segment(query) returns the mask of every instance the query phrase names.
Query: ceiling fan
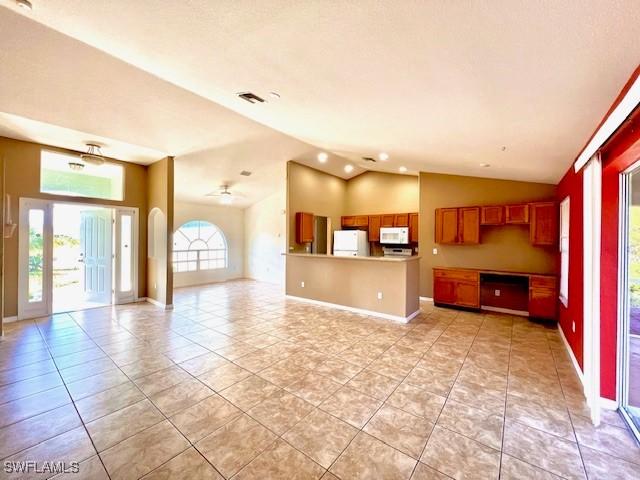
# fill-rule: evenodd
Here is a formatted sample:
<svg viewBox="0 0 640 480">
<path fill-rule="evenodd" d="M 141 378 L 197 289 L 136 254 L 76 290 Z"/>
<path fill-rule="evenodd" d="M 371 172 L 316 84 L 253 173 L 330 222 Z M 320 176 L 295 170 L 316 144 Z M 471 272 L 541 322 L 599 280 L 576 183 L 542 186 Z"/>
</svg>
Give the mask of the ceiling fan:
<svg viewBox="0 0 640 480">
<path fill-rule="evenodd" d="M 241 195 L 236 193 L 232 193 L 229 189 L 230 186 L 228 184 L 224 184 L 220 186 L 220 190 L 218 191 L 210 192 L 204 196 L 211 197 L 219 197 L 221 204 L 228 205 L 232 204 L 234 199 L 240 198 L 244 197 Z"/>
</svg>

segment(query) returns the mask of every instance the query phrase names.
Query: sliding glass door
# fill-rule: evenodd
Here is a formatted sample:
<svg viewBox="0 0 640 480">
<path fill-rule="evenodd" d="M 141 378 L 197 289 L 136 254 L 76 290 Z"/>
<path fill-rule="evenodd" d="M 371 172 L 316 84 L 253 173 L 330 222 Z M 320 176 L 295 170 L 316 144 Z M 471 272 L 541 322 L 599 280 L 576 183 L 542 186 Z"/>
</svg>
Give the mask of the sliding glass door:
<svg viewBox="0 0 640 480">
<path fill-rule="evenodd" d="M 636 435 L 640 440 L 640 167 L 636 167 L 621 175 L 620 196 L 620 257 L 619 261 L 620 281 L 619 304 L 620 305 L 618 378 L 620 383 L 619 394 L 621 410 L 623 415 Z"/>
</svg>

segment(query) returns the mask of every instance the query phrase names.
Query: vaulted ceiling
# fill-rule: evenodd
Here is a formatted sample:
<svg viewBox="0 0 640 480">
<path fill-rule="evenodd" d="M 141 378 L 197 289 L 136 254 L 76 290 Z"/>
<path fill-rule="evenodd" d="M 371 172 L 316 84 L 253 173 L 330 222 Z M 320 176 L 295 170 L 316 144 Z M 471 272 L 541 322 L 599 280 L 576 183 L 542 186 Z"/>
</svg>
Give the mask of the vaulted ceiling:
<svg viewBox="0 0 640 480">
<path fill-rule="evenodd" d="M 177 155 L 190 185 L 177 193 L 198 197 L 225 181 L 233 181 L 241 169 L 260 171 L 294 158 L 312 165 L 320 148 L 334 154 L 323 167 L 343 176 L 353 176 L 366 168 L 397 172 L 400 165 L 412 172 L 427 171 L 557 183 L 640 60 L 637 26 L 640 22 L 640 3 L 635 0 L 539 2 L 500 0 L 490 2 L 273 0 L 192 0 L 188 2 L 52 0 L 33 0 L 33 11 L 18 10 L 13 0 L 0 0 L 1 29 L 0 112 L 79 133 L 78 139 L 93 135 L 131 145 L 131 159 L 146 162 L 158 152 Z M 252 91 L 268 100 L 262 104 L 248 104 L 235 95 L 240 91 Z M 391 156 L 387 161 L 364 165 L 360 158 L 384 151 Z M 9 124 L 0 115 L 0 132 L 30 128 Z M 358 167 L 349 175 L 341 169 L 348 160 Z M 260 185 L 245 185 L 251 192 Z"/>
</svg>

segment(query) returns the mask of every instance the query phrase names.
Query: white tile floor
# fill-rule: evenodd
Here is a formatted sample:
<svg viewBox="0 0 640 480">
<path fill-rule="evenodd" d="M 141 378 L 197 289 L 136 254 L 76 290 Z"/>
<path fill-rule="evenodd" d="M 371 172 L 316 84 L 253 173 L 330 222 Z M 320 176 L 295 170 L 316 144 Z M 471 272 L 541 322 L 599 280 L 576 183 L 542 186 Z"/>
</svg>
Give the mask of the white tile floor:
<svg viewBox="0 0 640 480">
<path fill-rule="evenodd" d="M 406 325 L 286 300 L 277 287 L 247 280 L 176 291 L 174 312 L 164 312 L 148 304 L 91 310 L 9 325 L 0 345 L 0 479 L 51 478 L 52 461 L 81 470 L 64 478 L 99 479 L 158 478 L 183 479 L 256 478 L 427 479 L 436 478 L 640 478 L 640 450 L 618 416 L 610 411 L 599 429 L 591 427 L 577 377 L 556 329 L 515 317 L 459 312 L 423 304 L 423 315 Z M 8 472 L 25 460 L 32 460 L 42 472 Z"/>
</svg>

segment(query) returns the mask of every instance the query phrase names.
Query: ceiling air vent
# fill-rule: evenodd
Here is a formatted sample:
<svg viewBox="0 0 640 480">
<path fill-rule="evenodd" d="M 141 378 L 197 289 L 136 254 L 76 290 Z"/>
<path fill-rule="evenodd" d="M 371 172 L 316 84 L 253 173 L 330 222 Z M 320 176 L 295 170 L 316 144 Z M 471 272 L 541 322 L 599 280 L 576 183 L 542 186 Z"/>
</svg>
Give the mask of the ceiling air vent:
<svg viewBox="0 0 640 480">
<path fill-rule="evenodd" d="M 242 99 L 248 102 L 253 104 L 258 103 L 264 103 L 265 101 L 264 99 L 250 92 L 241 92 L 243 93 L 238 93 L 238 96 Z"/>
<path fill-rule="evenodd" d="M 372 157 L 364 156 L 366 157 L 362 157 L 362 159 L 366 162 L 371 162 L 375 163 L 376 161 L 377 160 Z"/>
<path fill-rule="evenodd" d="M 253 173 L 252 172 L 244 170 L 240 172 L 240 175 L 248 177 L 249 176 Z"/>
</svg>

